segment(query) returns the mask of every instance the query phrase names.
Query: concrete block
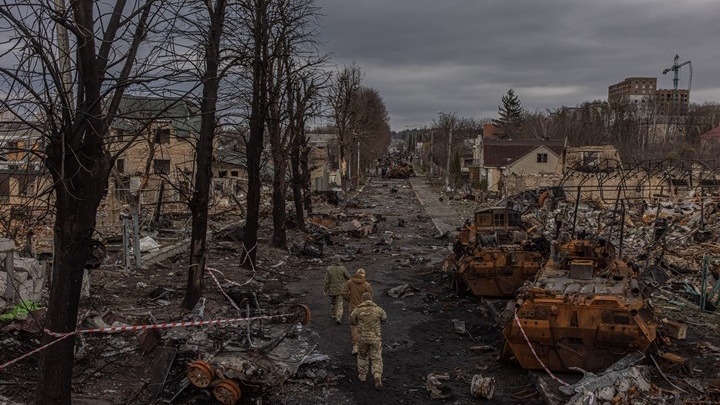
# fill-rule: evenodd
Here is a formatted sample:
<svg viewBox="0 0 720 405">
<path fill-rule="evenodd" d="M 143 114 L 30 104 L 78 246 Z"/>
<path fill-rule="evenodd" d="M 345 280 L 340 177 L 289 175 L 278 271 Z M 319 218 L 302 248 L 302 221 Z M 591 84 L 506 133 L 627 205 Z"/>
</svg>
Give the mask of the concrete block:
<svg viewBox="0 0 720 405">
<path fill-rule="evenodd" d="M 13 275 L 14 279 L 19 283 L 25 283 L 30 277 L 29 278 L 29 273 L 25 271 L 20 271 L 16 268 L 15 271 Z"/>
<path fill-rule="evenodd" d="M 14 259 L 14 263 L 15 271 L 24 271 L 28 273 L 30 278 L 35 279 L 44 277 L 44 265 L 39 261 L 32 258 L 22 258 L 16 256 Z"/>
<path fill-rule="evenodd" d="M 27 279 L 26 281 L 17 285 L 17 292 L 20 300 L 26 300 L 36 302 L 40 300 L 38 294 L 35 294 L 33 280 Z"/>
<path fill-rule="evenodd" d="M 44 287 L 44 280 L 42 279 L 34 279 L 33 282 L 33 292 L 36 294 L 41 294 Z"/>
<path fill-rule="evenodd" d="M 616 392 L 613 386 L 608 386 L 602 388 L 596 392 L 597 397 L 599 400 L 606 401 L 611 401 L 614 397 Z"/>
<path fill-rule="evenodd" d="M 185 252 L 189 247 L 189 238 L 181 241 L 175 244 L 164 247 L 157 251 L 153 252 L 147 254 L 142 256 L 142 262 L 143 266 L 148 266 L 152 264 L 157 263 L 181 253 Z"/>
<path fill-rule="evenodd" d="M 13 240 L 5 238 L 0 238 L 0 252 L 10 251 L 15 249 L 15 244 Z"/>
</svg>

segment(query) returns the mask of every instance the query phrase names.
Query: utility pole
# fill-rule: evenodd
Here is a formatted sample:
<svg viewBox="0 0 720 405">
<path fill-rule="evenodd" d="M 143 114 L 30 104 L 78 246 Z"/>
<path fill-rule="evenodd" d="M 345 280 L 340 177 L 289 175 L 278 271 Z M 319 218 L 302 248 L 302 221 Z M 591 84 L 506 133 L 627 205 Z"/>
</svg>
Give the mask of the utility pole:
<svg viewBox="0 0 720 405">
<path fill-rule="evenodd" d="M 451 121 L 450 125 L 448 141 L 447 150 L 448 158 L 447 156 L 446 167 L 446 177 L 445 182 L 446 188 L 448 188 L 450 183 L 450 164 L 452 157 L 452 146 L 453 128 L 453 124 Z"/>
<path fill-rule="evenodd" d="M 360 172 L 361 174 L 360 167 L 360 141 L 358 141 L 357 144 L 357 169 L 356 173 L 357 179 L 357 186 L 355 187 L 359 188 L 360 184 Z"/>
<path fill-rule="evenodd" d="M 431 131 L 431 137 L 429 154 L 429 158 L 430 162 L 429 161 L 430 171 L 430 172 L 431 177 L 434 173 L 433 167 L 434 163 L 433 157 L 434 137 L 435 130 L 433 128 Z"/>
</svg>

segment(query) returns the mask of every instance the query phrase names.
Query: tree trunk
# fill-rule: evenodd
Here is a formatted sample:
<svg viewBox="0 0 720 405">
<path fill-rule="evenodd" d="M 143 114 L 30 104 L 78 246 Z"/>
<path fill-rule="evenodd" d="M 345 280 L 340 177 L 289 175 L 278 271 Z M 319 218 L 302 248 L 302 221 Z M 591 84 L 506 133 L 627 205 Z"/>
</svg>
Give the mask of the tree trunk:
<svg viewBox="0 0 720 405">
<path fill-rule="evenodd" d="M 261 121 L 260 123 L 253 123 L 254 120 L 251 112 L 250 137 L 247 144 L 248 183 L 247 198 L 247 208 L 246 221 L 243 238 L 243 242 L 246 255 L 243 259 L 243 263 L 245 267 L 250 268 L 254 266 L 257 251 L 256 247 L 257 241 L 257 235 L 259 227 L 259 211 L 261 196 L 260 163 L 260 157 L 263 147 L 263 136 L 264 126 Z"/>
<path fill-rule="evenodd" d="M 285 248 L 287 244 L 286 219 L 286 182 L 285 175 L 287 162 L 285 154 L 280 151 L 273 151 L 274 170 L 273 181 L 273 229 L 272 246 L 279 248 Z"/>
<path fill-rule="evenodd" d="M 95 216 L 109 175 L 109 171 L 96 168 L 93 172 L 75 176 L 75 181 L 62 183 L 56 181 L 56 217 L 54 231 L 54 247 L 55 251 L 45 327 L 51 331 L 61 333 L 74 331 L 76 327 L 83 273 L 96 220 Z M 37 397 L 36 404 L 71 404 L 71 386 L 75 339 L 73 335 L 41 352 Z M 42 343 L 46 344 L 57 339 L 45 334 Z M 64 187 L 71 184 L 76 186 L 69 190 Z"/>
<path fill-rule="evenodd" d="M 209 38 L 205 48 L 205 61 L 206 69 L 203 79 L 203 95 L 201 103 L 201 125 L 198 142 L 196 146 L 196 173 L 193 197 L 190 203 L 190 207 L 192 214 L 192 226 L 190 248 L 190 259 L 186 292 L 182 305 L 186 310 L 192 310 L 199 300 L 202 293 L 202 283 L 206 257 L 206 243 L 209 197 L 210 188 L 212 180 L 213 146 L 216 127 L 216 113 L 217 101 L 220 78 L 218 74 L 220 58 L 220 44 L 224 22 L 226 0 L 217 0 L 214 8 L 209 6 L 210 22 Z"/>
<path fill-rule="evenodd" d="M 253 20 L 252 35 L 253 58 L 252 63 L 252 94 L 251 109 L 249 121 L 249 138 L 246 145 L 247 153 L 248 186 L 247 197 L 247 209 L 246 222 L 243 242 L 246 255 L 243 260 L 244 266 L 248 268 L 254 268 L 257 254 L 257 235 L 259 227 L 259 212 L 261 197 L 261 181 L 260 176 L 261 160 L 264 144 L 264 135 L 267 110 L 268 76 L 267 72 L 269 56 L 267 28 L 267 0 L 256 0 Z"/>
<path fill-rule="evenodd" d="M 300 155 L 301 141 L 300 143 L 301 132 L 296 130 L 292 137 L 291 150 L 291 164 L 292 186 L 293 198 L 295 209 L 295 220 L 298 229 L 305 230 L 302 188 L 302 174 L 300 168 Z"/>
</svg>

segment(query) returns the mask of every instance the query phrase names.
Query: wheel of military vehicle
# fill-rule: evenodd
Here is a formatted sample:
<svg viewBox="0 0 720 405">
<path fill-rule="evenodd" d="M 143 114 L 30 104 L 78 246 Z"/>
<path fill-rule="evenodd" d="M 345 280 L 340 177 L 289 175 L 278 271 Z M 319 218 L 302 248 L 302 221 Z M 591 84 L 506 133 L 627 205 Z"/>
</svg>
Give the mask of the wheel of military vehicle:
<svg viewBox="0 0 720 405">
<path fill-rule="evenodd" d="M 309 308 L 305 305 L 301 304 L 295 304 L 290 306 L 288 310 L 290 314 L 294 315 L 295 319 L 303 325 L 306 325 L 311 319 L 311 312 Z"/>
<path fill-rule="evenodd" d="M 452 284 L 451 286 L 453 290 L 459 297 L 463 297 L 466 296 L 467 290 L 467 286 L 463 280 L 458 276 L 453 274 L 452 279 Z"/>
<path fill-rule="evenodd" d="M 224 405 L 235 405 L 241 396 L 241 390 L 238 384 L 234 380 L 228 379 L 223 379 L 214 387 L 213 391 L 213 395 L 218 401 Z"/>
<path fill-rule="evenodd" d="M 192 363 L 189 367 L 187 373 L 188 379 L 193 386 L 200 388 L 205 388 L 209 386 L 212 381 L 214 375 L 214 371 L 212 367 L 206 362 L 201 360 L 197 360 Z"/>
</svg>

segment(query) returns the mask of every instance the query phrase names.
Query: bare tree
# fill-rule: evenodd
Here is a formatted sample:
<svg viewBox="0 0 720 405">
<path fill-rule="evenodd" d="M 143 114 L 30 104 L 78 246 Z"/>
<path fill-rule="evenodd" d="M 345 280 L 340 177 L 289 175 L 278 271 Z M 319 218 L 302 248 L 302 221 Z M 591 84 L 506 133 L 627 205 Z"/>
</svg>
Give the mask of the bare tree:
<svg viewBox="0 0 720 405">
<path fill-rule="evenodd" d="M 246 255 L 244 261 L 246 266 L 251 267 L 255 265 L 257 253 L 256 247 L 259 224 L 259 211 L 261 199 L 261 173 L 262 154 L 264 147 L 264 138 L 269 106 L 270 71 L 272 67 L 273 56 L 270 41 L 270 22 L 273 17 L 271 5 L 272 0 L 245 0 L 242 4 L 243 19 L 249 30 L 250 72 L 250 107 L 248 139 L 246 141 L 248 181 L 246 222 L 243 242 Z"/>
<path fill-rule="evenodd" d="M 1 86 L 6 88 L 0 105 L 46 136 L 45 164 L 53 179 L 55 198 L 54 258 L 46 325 L 47 329 L 59 333 L 75 331 L 83 270 L 96 219 L 97 208 L 104 194 L 115 155 L 108 148 L 108 130 L 112 123 L 125 90 L 140 79 L 148 81 L 150 67 L 136 64 L 138 50 L 146 35 L 146 28 L 156 10 L 152 0 L 140 1 L 132 7 L 123 0 L 117 1 L 110 13 L 95 14 L 106 7 L 93 0 L 71 0 L 66 10 L 62 1 L 38 0 L 4 1 L 0 8 L 0 20 L 6 51 L 0 56 L 0 60 L 12 60 L 0 67 Z M 70 335 L 41 352 L 40 371 L 37 394 L 37 404 L 69 404 L 73 361 L 74 336 Z M 43 342 L 48 343 L 54 339 L 46 334 Z M 72 34 L 72 41 L 64 35 L 65 29 Z M 54 33 L 58 28 L 60 40 L 58 44 Z M 153 54 L 148 54 L 146 60 L 151 61 Z"/>
<path fill-rule="evenodd" d="M 351 65 L 345 66 L 335 74 L 329 87 L 328 101 L 331 109 L 330 114 L 337 131 L 339 146 L 340 162 L 347 164 L 347 150 L 353 142 L 355 135 L 358 109 L 357 102 L 363 76 L 359 66 L 354 61 Z M 345 171 L 341 165 L 341 180 L 343 188 L 346 188 L 347 178 L 346 169 Z"/>
<path fill-rule="evenodd" d="M 277 17 L 271 30 L 272 47 L 274 52 L 270 73 L 268 128 L 273 166 L 273 229 L 272 246 L 284 248 L 286 244 L 286 199 L 288 162 L 291 150 L 290 146 L 296 127 L 297 116 L 306 114 L 303 100 L 296 100 L 297 92 L 297 83 L 300 77 L 325 63 L 327 56 L 317 55 L 316 48 L 317 43 L 315 30 L 319 11 L 314 5 L 314 0 L 276 0 L 275 6 Z"/>
<path fill-rule="evenodd" d="M 390 130 L 388 110 L 379 92 L 375 88 L 361 87 L 358 93 L 356 104 L 357 112 L 354 124 L 355 130 L 351 148 L 355 153 L 350 154 L 350 160 L 354 167 L 360 167 L 359 173 L 355 173 L 359 182 L 363 173 L 373 164 L 379 155 L 386 151 L 390 144 Z M 357 162 L 358 157 L 357 152 L 360 147 L 359 158 L 361 162 Z"/>
<path fill-rule="evenodd" d="M 242 49 L 235 51 L 222 46 L 228 17 L 228 0 L 215 0 L 204 2 L 180 2 L 176 4 L 177 8 L 170 13 L 174 18 L 170 28 L 172 33 L 167 39 L 171 49 L 176 51 L 170 55 L 170 65 L 179 82 L 190 82 L 194 87 L 201 87 L 201 95 L 197 96 L 200 112 L 200 126 L 195 148 L 195 171 L 193 192 L 189 205 L 192 214 L 189 269 L 186 291 L 182 305 L 189 310 L 193 308 L 202 294 L 203 273 L 205 269 L 209 202 L 212 178 L 214 144 L 218 126 L 218 103 L 220 84 L 228 71 L 238 63 Z"/>
<path fill-rule="evenodd" d="M 293 199 L 295 207 L 295 221 L 300 229 L 304 229 L 305 210 L 312 213 L 312 205 L 310 195 L 310 171 L 308 165 L 308 158 L 309 150 L 306 132 L 306 123 L 308 119 L 319 114 L 321 109 L 320 96 L 321 87 L 327 82 L 328 76 L 317 70 L 310 70 L 299 76 L 293 83 L 294 91 L 294 115 L 291 119 L 291 149 L 290 153 Z"/>
</svg>

